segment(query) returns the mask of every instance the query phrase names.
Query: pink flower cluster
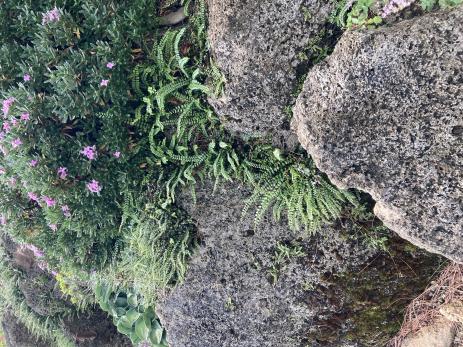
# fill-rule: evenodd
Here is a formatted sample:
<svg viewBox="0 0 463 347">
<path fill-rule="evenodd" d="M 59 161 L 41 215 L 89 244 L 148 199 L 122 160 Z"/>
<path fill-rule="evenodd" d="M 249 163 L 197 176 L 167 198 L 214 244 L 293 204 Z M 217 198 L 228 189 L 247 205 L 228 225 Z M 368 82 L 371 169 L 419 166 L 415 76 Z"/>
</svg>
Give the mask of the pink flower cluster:
<svg viewBox="0 0 463 347">
<path fill-rule="evenodd" d="M 98 193 L 102 190 L 102 186 L 100 186 L 99 182 L 95 180 L 90 181 L 92 182 L 87 183 L 87 185 L 86 186 L 89 191 L 93 193 Z"/>
<path fill-rule="evenodd" d="M 86 146 L 80 153 L 82 154 L 90 160 L 95 160 L 97 156 L 96 146 L 95 145 L 93 146 Z"/>
<path fill-rule="evenodd" d="M 8 115 L 9 111 L 15 100 L 15 98 L 11 97 L 9 97 L 3 101 L 2 110 L 5 118 Z"/>
<path fill-rule="evenodd" d="M 405 8 L 410 6 L 410 5 L 416 1 L 417 0 L 390 0 L 383 8 L 381 11 L 381 18 L 385 18 L 394 13 L 398 13 L 399 12 Z"/>
<path fill-rule="evenodd" d="M 42 25 L 45 25 L 52 22 L 56 22 L 59 21 L 60 17 L 60 15 L 59 11 L 55 6 L 53 9 L 46 12 L 42 14 Z"/>
<path fill-rule="evenodd" d="M 68 169 L 65 167 L 60 167 L 57 171 L 57 172 L 59 176 L 59 178 L 64 180 L 67 177 L 68 173 Z"/>
</svg>

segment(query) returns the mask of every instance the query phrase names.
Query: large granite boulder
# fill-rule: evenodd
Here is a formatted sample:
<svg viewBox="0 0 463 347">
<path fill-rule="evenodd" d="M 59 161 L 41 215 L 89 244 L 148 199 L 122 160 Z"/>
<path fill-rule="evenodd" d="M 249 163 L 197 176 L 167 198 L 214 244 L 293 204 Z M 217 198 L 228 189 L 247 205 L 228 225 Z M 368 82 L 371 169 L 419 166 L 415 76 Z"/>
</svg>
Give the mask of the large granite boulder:
<svg viewBox="0 0 463 347">
<path fill-rule="evenodd" d="M 323 63 L 311 70 L 294 109 L 295 118 L 293 125 L 302 144 L 313 157 L 318 167 L 337 185 L 343 188 L 352 187 L 367 191 L 376 200 L 375 213 L 390 228 L 413 243 L 430 251 L 439 253 L 457 262 L 463 262 L 463 27 L 463 6 L 450 10 L 437 12 L 374 30 L 348 31 L 340 40 L 333 54 Z"/>
<path fill-rule="evenodd" d="M 221 117 L 224 124 L 229 130 L 249 136 L 259 136 L 267 134 L 279 135 L 281 143 L 287 143 L 289 134 L 288 115 L 283 111 L 294 99 L 291 94 L 296 84 L 296 68 L 299 62 L 297 55 L 323 27 L 335 6 L 336 1 L 306 0 L 208 0 L 209 18 L 209 29 L 208 34 L 211 50 L 216 63 L 224 74 L 226 79 L 224 95 L 218 98 L 211 98 L 210 102 Z"/>
<path fill-rule="evenodd" d="M 242 187 L 230 185 L 221 188 L 213 195 L 211 185 L 198 189 L 196 206 L 186 197 L 179 200 L 197 222 L 198 230 L 202 243 L 198 252 L 190 262 L 186 280 L 161 299 L 157 307 L 158 314 L 167 331 L 167 339 L 170 347 L 234 347 L 238 346 L 257 347 L 289 347 L 308 346 L 310 333 L 318 330 L 318 322 L 341 308 L 343 303 L 342 290 L 335 292 L 329 284 L 332 274 L 355 268 L 366 261 L 375 252 L 356 240 L 347 238 L 344 232 L 352 227 L 347 220 L 344 225 L 325 226 L 315 237 L 301 238 L 303 234 L 289 232 L 285 222 L 277 223 L 270 218 L 265 219 L 256 231 L 253 227 L 253 215 L 240 219 L 245 197 L 249 196 L 248 191 Z"/>
</svg>

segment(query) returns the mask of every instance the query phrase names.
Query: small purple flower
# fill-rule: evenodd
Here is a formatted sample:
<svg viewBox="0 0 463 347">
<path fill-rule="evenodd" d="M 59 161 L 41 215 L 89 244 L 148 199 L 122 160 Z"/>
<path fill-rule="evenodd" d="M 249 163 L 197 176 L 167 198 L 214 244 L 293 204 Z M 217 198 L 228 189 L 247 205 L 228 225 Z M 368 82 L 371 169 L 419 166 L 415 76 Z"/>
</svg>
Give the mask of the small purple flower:
<svg viewBox="0 0 463 347">
<path fill-rule="evenodd" d="M 114 157 L 116 158 L 120 158 L 121 154 L 121 152 L 119 151 L 115 151 L 113 154 Z"/>
<path fill-rule="evenodd" d="M 102 189 L 102 187 L 100 186 L 98 181 L 94 180 L 90 181 L 92 182 L 87 183 L 87 185 L 86 186 L 89 191 L 93 193 L 99 193 Z"/>
<path fill-rule="evenodd" d="M 28 192 L 28 196 L 31 201 L 39 202 L 37 201 L 39 201 L 39 197 L 33 192 Z"/>
<path fill-rule="evenodd" d="M 0 140 L 3 140 L 5 137 L 5 132 L 1 131 L 0 134 Z"/>
<path fill-rule="evenodd" d="M 28 113 L 22 113 L 20 117 L 21 120 L 26 122 L 30 120 L 30 114 Z"/>
<path fill-rule="evenodd" d="M 60 179 L 64 179 L 63 180 L 67 177 L 68 173 L 68 169 L 65 167 L 59 167 L 58 171 L 57 169 L 58 176 L 59 174 Z"/>
<path fill-rule="evenodd" d="M 56 232 L 58 230 L 58 226 L 55 224 L 48 224 L 49 228 L 53 231 Z"/>
<path fill-rule="evenodd" d="M 113 62 L 108 62 L 106 65 L 107 68 L 109 69 L 113 69 L 116 64 Z"/>
<path fill-rule="evenodd" d="M 104 87 L 103 86 L 105 87 L 108 86 L 109 80 L 107 79 L 103 79 L 102 81 L 101 79 L 100 86 Z"/>
<path fill-rule="evenodd" d="M 29 74 L 25 74 L 23 77 L 24 82 L 29 82 L 31 80 L 31 76 Z"/>
<path fill-rule="evenodd" d="M 0 175 L 2 175 L 6 173 L 6 170 L 2 167 L 0 167 Z"/>
<path fill-rule="evenodd" d="M 34 159 L 30 161 L 29 164 L 31 167 L 36 167 L 38 163 L 38 160 Z"/>
<path fill-rule="evenodd" d="M 60 15 L 59 11 L 55 6 L 53 9 L 46 12 L 42 14 L 42 25 L 45 25 L 52 22 L 56 22 L 59 21 L 60 17 Z"/>
<path fill-rule="evenodd" d="M 62 211 L 65 217 L 69 217 L 67 218 L 71 217 L 70 209 L 68 205 L 63 205 L 61 208 Z"/>
<path fill-rule="evenodd" d="M 3 126 L 3 130 L 6 132 L 4 133 L 9 133 L 10 129 L 11 131 L 11 127 L 10 123 L 6 121 L 5 123 L 4 121 L 2 128 Z"/>
<path fill-rule="evenodd" d="M 87 157 L 90 160 L 95 160 L 97 156 L 96 148 L 95 144 L 94 146 L 88 146 L 83 149 L 80 153 Z"/>
<path fill-rule="evenodd" d="M 22 141 L 18 138 L 14 139 L 11 143 L 12 147 L 15 148 L 20 147 L 18 146 L 22 145 Z"/>
<path fill-rule="evenodd" d="M 11 120 L 12 126 L 16 126 L 18 122 L 16 119 L 17 118 L 12 118 Z"/>
<path fill-rule="evenodd" d="M 2 109 L 5 117 L 7 116 L 11 107 L 15 100 L 15 98 L 11 97 L 9 97 L 3 101 L 3 105 Z"/>
<path fill-rule="evenodd" d="M 3 214 L 1 215 L 0 216 L 0 225 L 5 225 L 7 224 L 7 220 L 5 216 Z"/>
<path fill-rule="evenodd" d="M 42 200 L 44 201 L 48 208 L 49 207 L 54 207 L 56 205 L 56 201 L 53 199 L 47 196 L 42 196 Z"/>
</svg>

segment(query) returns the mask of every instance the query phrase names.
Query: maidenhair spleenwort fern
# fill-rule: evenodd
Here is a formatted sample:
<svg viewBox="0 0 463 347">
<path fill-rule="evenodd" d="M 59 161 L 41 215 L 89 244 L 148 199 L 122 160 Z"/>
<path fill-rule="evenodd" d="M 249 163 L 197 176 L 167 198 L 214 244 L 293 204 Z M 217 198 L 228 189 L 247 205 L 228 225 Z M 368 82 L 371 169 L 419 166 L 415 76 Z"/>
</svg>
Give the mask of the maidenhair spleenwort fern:
<svg viewBox="0 0 463 347">
<path fill-rule="evenodd" d="M 256 206 L 254 224 L 258 225 L 264 217 L 266 212 L 271 209 L 276 220 L 280 219 L 282 214 L 286 213 L 289 227 L 294 230 L 298 230 L 302 227 L 312 232 L 319 228 L 321 224 L 339 217 L 343 206 L 347 202 L 357 204 L 356 199 L 350 192 L 338 190 L 316 169 L 311 159 L 303 159 L 294 155 L 283 157 L 278 149 L 274 149 L 270 146 L 257 146 L 241 164 L 242 179 L 254 188 L 252 195 L 246 202 L 243 214 L 247 214 L 251 207 Z"/>
<path fill-rule="evenodd" d="M 253 189 L 253 193 L 245 204 L 244 213 L 255 207 L 255 225 L 259 224 L 269 209 L 273 210 L 273 216 L 277 219 L 286 214 L 290 229 L 298 230 L 303 227 L 310 231 L 314 231 L 323 223 L 338 217 L 345 202 L 355 203 L 355 199 L 348 191 L 340 191 L 330 184 L 326 177 L 317 171 L 310 158 L 293 154 L 283 156 L 277 148 L 256 143 L 245 144 L 227 133 L 221 126 L 218 119 L 205 100 L 207 96 L 220 90 L 223 79 L 218 78 L 217 68 L 213 68 L 213 78 L 199 69 L 192 59 L 181 54 L 183 45 L 188 45 L 193 36 L 184 29 L 167 31 L 151 55 L 154 60 L 151 64 L 135 69 L 132 79 L 135 84 L 134 92 L 144 91 L 143 101 L 144 105 L 138 109 L 133 123 L 141 131 L 147 134 L 152 155 L 146 160 L 159 173 L 157 183 L 161 204 L 164 209 L 175 202 L 176 192 L 181 186 L 194 185 L 199 181 L 208 178 L 213 179 L 216 187 L 221 181 L 241 180 Z M 219 83 L 221 86 L 207 85 L 206 81 Z"/>
</svg>

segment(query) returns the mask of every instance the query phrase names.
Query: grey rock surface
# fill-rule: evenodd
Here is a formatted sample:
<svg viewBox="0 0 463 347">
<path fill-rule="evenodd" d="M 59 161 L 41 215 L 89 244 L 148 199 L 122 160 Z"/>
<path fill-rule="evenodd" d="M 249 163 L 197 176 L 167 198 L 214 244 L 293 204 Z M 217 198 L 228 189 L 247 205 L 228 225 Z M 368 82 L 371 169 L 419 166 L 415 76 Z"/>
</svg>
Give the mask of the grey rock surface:
<svg viewBox="0 0 463 347">
<path fill-rule="evenodd" d="M 296 83 L 296 68 L 299 62 L 296 54 L 322 29 L 335 5 L 335 1 L 305 0 L 208 0 L 209 18 L 209 28 L 208 35 L 212 53 L 217 64 L 226 77 L 225 94 L 219 98 L 209 99 L 228 130 L 247 136 L 259 136 L 272 134 L 276 144 L 291 142 L 291 133 L 289 129 L 288 115 L 283 112 L 293 99 L 291 95 Z"/>
<path fill-rule="evenodd" d="M 374 253 L 356 241 L 348 240 L 342 230 L 349 230 L 349 224 L 324 227 L 317 236 L 301 238 L 305 233 L 291 233 L 284 222 L 278 224 L 270 218 L 265 219 L 257 230 L 253 230 L 253 215 L 240 219 L 245 198 L 249 196 L 248 191 L 240 186 L 229 185 L 220 188 L 213 196 L 211 185 L 198 189 L 196 206 L 186 197 L 182 199 L 184 206 L 196 221 L 202 244 L 190 263 L 185 282 L 161 298 L 156 310 L 167 331 L 169 347 L 236 347 L 240 346 L 255 347 L 295 347 L 308 345 L 308 334 L 313 330 L 317 330 L 316 322 L 340 308 L 342 304 L 342 295 L 332 292 L 327 279 L 333 272 L 341 272 L 365 262 Z M 298 244 L 305 255 L 286 258 L 279 264 L 275 259 L 275 253 L 278 242 L 294 248 Z M 272 271 L 277 274 L 275 282 L 270 275 Z"/>
<path fill-rule="evenodd" d="M 390 228 L 416 245 L 441 254 L 457 262 L 463 263 L 463 44 L 463 6 L 450 10 L 437 12 L 374 30 L 348 31 L 341 39 L 332 55 L 323 63 L 311 70 L 294 109 L 294 125 L 300 142 L 313 157 L 319 169 L 327 174 L 334 183 L 343 188 L 353 187 L 369 192 L 376 201 L 375 213 Z"/>
</svg>

